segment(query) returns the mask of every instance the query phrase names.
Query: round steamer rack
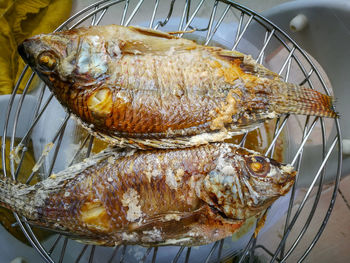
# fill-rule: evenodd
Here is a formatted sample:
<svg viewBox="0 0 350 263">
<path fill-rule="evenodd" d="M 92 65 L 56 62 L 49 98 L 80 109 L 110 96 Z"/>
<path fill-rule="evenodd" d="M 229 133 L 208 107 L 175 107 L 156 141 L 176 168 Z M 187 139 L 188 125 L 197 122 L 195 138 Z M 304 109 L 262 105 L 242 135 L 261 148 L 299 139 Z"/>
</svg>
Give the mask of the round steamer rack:
<svg viewBox="0 0 350 263">
<path fill-rule="evenodd" d="M 258 235 L 254 235 L 255 224 L 241 237 L 233 242 L 231 237 L 205 246 L 193 247 L 168 246 L 147 248 L 121 245 L 111 248 L 81 244 L 61 234 L 56 234 L 41 243 L 26 219 L 15 214 L 17 223 L 33 247 L 46 262 L 220 262 L 252 262 L 259 256 L 270 262 L 285 261 L 292 255 L 300 261 L 305 259 L 317 242 L 326 226 L 334 205 L 341 173 L 342 159 L 341 136 L 338 119 L 330 119 L 308 116 L 291 116 L 287 114 L 271 121 L 274 128 L 273 135 L 264 154 L 273 156 L 276 143 L 281 136 L 286 136 L 284 162 L 292 164 L 298 171 L 296 183 L 288 195 L 280 199 L 269 209 L 265 225 Z M 98 2 L 79 11 L 58 27 L 56 31 L 65 30 L 81 26 L 104 24 L 139 25 L 165 31 L 189 31 L 178 36 L 194 39 L 206 45 L 220 45 L 228 49 L 234 49 L 253 56 L 258 62 L 278 73 L 287 81 L 306 86 L 331 95 L 331 87 L 321 67 L 277 26 L 255 12 L 229 0 L 212 1 L 198 0 L 174 0 L 170 1 L 148 0 L 107 0 Z M 39 171 L 28 171 L 27 184 L 39 172 L 43 178 L 89 156 L 95 138 L 86 133 L 75 145 L 68 139 L 76 122 L 57 102 L 46 86 L 36 78 L 27 65 L 18 80 L 8 105 L 3 135 L 2 146 L 2 163 L 4 175 L 16 179 L 21 168 L 29 143 L 33 143 L 35 159 L 43 164 Z M 332 192 L 328 207 L 318 205 L 325 187 Z M 27 119 L 28 125 L 21 123 L 28 103 L 31 107 L 32 117 Z M 6 151 L 7 146 L 12 153 L 19 148 L 19 162 L 15 162 Z M 52 150 L 41 156 L 44 146 L 48 141 L 53 143 Z M 271 230 L 278 220 L 281 224 L 279 232 Z M 315 212 L 323 217 L 315 225 L 314 219 Z M 21 84 L 25 86 L 23 93 L 15 95 Z M 242 138 L 240 145 L 244 146 L 247 133 Z M 297 253 L 295 249 L 299 244 L 303 249 Z M 24 81 L 26 74 L 30 75 L 28 82 Z"/>
</svg>

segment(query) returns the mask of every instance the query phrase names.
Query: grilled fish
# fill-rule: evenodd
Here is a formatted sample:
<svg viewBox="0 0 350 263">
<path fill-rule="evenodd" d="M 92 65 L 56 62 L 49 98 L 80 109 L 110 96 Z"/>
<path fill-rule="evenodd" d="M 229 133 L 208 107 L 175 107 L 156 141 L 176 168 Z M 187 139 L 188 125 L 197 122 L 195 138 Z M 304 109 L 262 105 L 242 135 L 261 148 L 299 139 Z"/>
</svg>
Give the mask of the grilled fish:
<svg viewBox="0 0 350 263">
<path fill-rule="evenodd" d="M 119 148 L 109 149 L 44 180 L 32 186 L 15 183 L 6 178 L 0 179 L 0 204 L 26 217 L 30 223 L 58 231 L 83 242 L 109 246 L 120 244 L 136 244 L 145 246 L 164 245 L 199 245 L 209 243 L 231 235 L 249 218 L 258 214 L 269 206 L 280 196 L 286 194 L 295 181 L 295 172 L 291 166 L 285 165 L 246 149 L 225 143 L 214 143 L 185 149 L 123 150 Z"/>
<path fill-rule="evenodd" d="M 19 54 L 45 82 L 64 106 L 81 120 L 83 125 L 97 136 L 113 144 L 126 145 L 137 147 L 175 148 L 184 147 L 215 141 L 221 141 L 232 136 L 256 128 L 259 123 L 284 113 L 304 114 L 328 117 L 337 117 L 332 107 L 332 98 L 311 89 L 284 82 L 277 75 L 256 62 L 250 56 L 216 47 L 203 46 L 191 41 L 158 31 L 143 28 L 109 25 L 75 29 L 44 35 L 38 35 L 24 41 L 19 47 Z"/>
</svg>

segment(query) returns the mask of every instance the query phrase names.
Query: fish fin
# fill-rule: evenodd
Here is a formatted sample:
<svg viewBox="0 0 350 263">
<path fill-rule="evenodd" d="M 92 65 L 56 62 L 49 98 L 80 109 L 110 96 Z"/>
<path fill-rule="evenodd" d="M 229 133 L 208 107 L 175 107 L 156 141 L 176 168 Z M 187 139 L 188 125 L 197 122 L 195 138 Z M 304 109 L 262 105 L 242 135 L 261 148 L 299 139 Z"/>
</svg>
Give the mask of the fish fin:
<svg viewBox="0 0 350 263">
<path fill-rule="evenodd" d="M 175 31 L 165 32 L 156 30 L 149 28 L 134 26 L 130 26 L 128 27 L 142 34 L 149 36 L 164 38 L 169 39 L 179 39 L 179 37 L 173 35 L 176 35 L 174 34 L 192 33 L 196 31 L 196 29 L 189 30 L 185 31 L 181 30 L 179 31 Z"/>
<path fill-rule="evenodd" d="M 266 221 L 268 209 L 267 208 L 259 219 L 258 219 L 254 233 L 254 235 L 255 239 L 258 235 L 258 234 L 260 231 L 264 226 Z"/>
<path fill-rule="evenodd" d="M 190 29 L 192 30 L 182 31 L 176 31 L 166 32 L 171 35 L 176 34 L 177 34 L 192 33 L 196 31 L 196 29 Z"/>
<path fill-rule="evenodd" d="M 115 244 L 116 243 L 111 243 L 106 240 L 99 240 L 95 238 L 97 237 L 91 237 L 91 239 L 84 238 L 84 239 L 78 236 L 75 237 L 69 236 L 70 238 L 75 240 L 77 242 L 84 244 L 90 245 L 105 246 L 114 246 Z"/>
<path fill-rule="evenodd" d="M 136 222 L 129 225 L 128 231 L 133 231 L 138 232 L 150 230 L 155 226 L 162 226 L 163 229 L 167 227 L 171 228 L 175 226 L 174 225 L 190 225 L 192 221 L 193 223 L 197 223 L 198 217 L 202 214 L 206 214 L 207 210 L 206 206 L 203 206 L 193 211 L 184 212 L 174 211 L 158 214 L 153 215 L 143 219 L 142 222 Z M 178 222 L 182 222 L 181 224 Z"/>
<path fill-rule="evenodd" d="M 237 135 L 243 134 L 247 132 L 249 132 L 258 128 L 263 124 L 266 119 L 266 115 L 262 114 L 257 113 L 259 114 L 255 114 L 256 121 L 252 123 L 248 116 L 247 118 L 243 117 L 241 118 L 239 123 L 233 123 L 232 125 L 228 125 L 227 129 L 229 129 L 232 136 Z"/>
<path fill-rule="evenodd" d="M 92 135 L 99 139 L 109 143 L 111 147 L 128 148 L 132 151 L 132 149 L 164 149 L 185 148 L 207 144 L 213 142 L 222 142 L 236 135 L 240 135 L 244 133 L 255 129 L 259 127 L 263 121 L 258 121 L 251 124 L 248 118 L 246 122 L 244 120 L 239 124 L 228 124 L 225 128 L 228 130 L 220 130 L 207 133 L 190 136 L 183 137 L 165 138 L 131 138 L 133 137 L 125 138 L 118 134 L 106 134 L 102 132 L 96 131 L 91 130 L 88 124 L 84 123 L 80 119 L 79 124 L 84 128 Z M 102 152 L 108 151 L 107 149 Z M 120 153 L 122 153 L 126 150 L 124 150 Z"/>
<path fill-rule="evenodd" d="M 55 233 L 62 234 L 71 238 L 77 238 L 78 236 L 77 234 L 73 234 L 72 232 L 60 229 L 55 228 L 55 226 L 53 226 L 53 222 L 51 226 L 47 226 L 43 225 L 38 221 L 34 221 L 34 220 L 27 219 L 25 222 L 36 228 L 42 229 L 43 230 L 50 231 Z"/>
<path fill-rule="evenodd" d="M 274 80 L 271 86 L 273 95 L 271 99 L 270 106 L 272 110 L 279 114 L 284 113 L 289 113 L 315 116 L 336 118 L 339 117 L 337 111 L 336 113 L 333 107 L 334 98 L 325 94 L 319 92 L 303 86 L 297 86 L 299 85 Z"/>
<path fill-rule="evenodd" d="M 172 35 L 171 32 L 168 32 L 168 33 L 156 30 L 149 28 L 134 26 L 130 26 L 128 27 L 135 31 L 144 35 L 168 39 L 177 39 L 178 37 Z"/>
<path fill-rule="evenodd" d="M 116 147 L 126 148 L 143 149 L 155 149 L 153 148 L 163 149 L 186 148 L 200 145 L 207 144 L 211 142 L 219 142 L 229 138 L 234 135 L 238 135 L 243 133 L 247 130 L 242 131 L 239 127 L 234 131 L 230 132 L 222 131 L 218 131 L 210 133 L 206 133 L 203 137 L 202 134 L 185 137 L 163 138 L 127 138 L 121 137 L 117 135 L 108 135 L 98 132 L 94 132 L 93 135 L 102 140 L 103 140 Z M 257 126 L 251 128 L 254 130 Z"/>
<path fill-rule="evenodd" d="M 121 40 L 119 43 L 119 47 L 122 53 L 138 55 L 150 53 L 155 54 L 160 53 L 181 51 L 184 50 L 188 51 L 199 47 L 194 41 L 176 37 L 170 34 L 163 32 L 147 28 L 138 27 L 134 27 L 130 26 L 129 28 L 134 37 L 130 37 L 130 40 Z"/>
<path fill-rule="evenodd" d="M 233 61 L 237 59 L 238 59 L 243 62 L 245 56 L 244 54 L 237 51 L 233 51 L 221 49 L 220 49 L 216 51 L 216 52 L 219 57 L 228 61 Z"/>
<path fill-rule="evenodd" d="M 155 39 L 147 39 L 140 41 L 122 41 L 119 45 L 120 50 L 124 54 L 129 54 L 140 55 L 149 53 L 156 54 L 163 54 L 167 52 L 171 52 L 169 54 L 173 52 L 177 52 L 186 51 L 197 48 L 197 46 L 194 42 L 190 43 L 183 41 L 174 41 L 172 42 L 164 41 L 164 39 L 159 39 L 153 38 Z"/>
<path fill-rule="evenodd" d="M 220 50 L 216 52 L 218 53 L 217 54 L 220 58 L 230 62 L 232 62 L 236 60 L 239 60 L 241 69 L 246 73 L 251 74 L 258 77 L 263 77 L 273 79 L 281 79 L 281 76 L 274 72 L 268 69 L 262 65 L 258 63 L 249 55 L 246 55 L 237 51 L 233 50 L 234 51 L 226 50 Z"/>
<path fill-rule="evenodd" d="M 131 223 L 127 229 L 124 229 L 124 232 L 135 233 L 146 237 L 150 231 L 158 230 L 162 235 L 163 242 L 157 242 L 157 245 L 193 245 L 193 243 L 197 243 L 198 245 L 207 243 L 208 240 L 215 241 L 223 238 L 233 233 L 240 228 L 245 221 L 243 220 L 237 220 L 224 218 L 209 206 L 207 205 L 202 205 L 196 210 L 185 212 L 173 212 L 155 215 L 151 217 L 142 219 L 143 221 Z M 150 244 L 154 243 L 153 239 L 147 243 Z"/>
<path fill-rule="evenodd" d="M 66 230 L 56 229 L 54 225 L 50 226 L 44 226 L 39 223 L 35 221 L 26 220 L 26 224 L 27 223 L 34 227 L 44 230 L 52 232 L 56 234 L 60 234 L 70 238 L 78 242 L 91 245 L 105 245 L 107 241 L 103 240 L 100 240 L 96 239 L 96 236 L 87 237 L 85 232 L 84 234 L 83 232 L 84 238 L 80 235 L 76 233 L 70 232 L 72 231 Z"/>
</svg>

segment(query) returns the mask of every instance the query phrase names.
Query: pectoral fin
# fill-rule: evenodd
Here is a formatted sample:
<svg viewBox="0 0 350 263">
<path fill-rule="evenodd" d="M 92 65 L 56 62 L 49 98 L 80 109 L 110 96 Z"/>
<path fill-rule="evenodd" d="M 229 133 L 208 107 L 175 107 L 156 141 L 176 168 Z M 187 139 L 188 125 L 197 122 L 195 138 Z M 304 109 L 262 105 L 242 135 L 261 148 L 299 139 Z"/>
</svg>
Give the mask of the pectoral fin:
<svg viewBox="0 0 350 263">
<path fill-rule="evenodd" d="M 174 229 L 171 231 L 179 231 L 178 227 L 179 228 L 185 228 L 193 223 L 195 224 L 202 209 L 197 209 L 199 210 L 188 212 L 180 212 L 176 211 L 165 213 L 155 215 L 145 218 L 141 223 L 139 222 L 129 225 L 129 231 L 134 231 L 138 232 L 151 230 L 155 227 L 159 227 L 163 229 Z"/>
</svg>

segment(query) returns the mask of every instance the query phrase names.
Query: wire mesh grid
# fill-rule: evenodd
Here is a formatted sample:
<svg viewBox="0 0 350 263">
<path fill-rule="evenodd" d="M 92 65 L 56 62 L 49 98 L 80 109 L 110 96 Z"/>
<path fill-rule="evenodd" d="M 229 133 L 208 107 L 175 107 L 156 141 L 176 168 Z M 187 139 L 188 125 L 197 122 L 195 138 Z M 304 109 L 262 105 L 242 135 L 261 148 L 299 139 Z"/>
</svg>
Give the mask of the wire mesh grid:
<svg viewBox="0 0 350 263">
<path fill-rule="evenodd" d="M 102 24 L 108 15 L 115 23 L 127 26 L 132 24 L 145 26 L 166 31 L 183 31 L 194 29 L 194 33 L 181 33 L 177 35 L 191 38 L 194 34 L 196 39 L 206 45 L 222 44 L 226 48 L 249 52 L 259 62 L 271 67 L 288 81 L 292 77 L 293 82 L 314 88 L 330 94 L 330 90 L 319 66 L 291 39 L 275 25 L 263 17 L 251 10 L 231 1 L 225 0 L 216 1 L 194 0 L 149 1 L 141 0 L 103 0 L 82 9 L 58 27 L 56 31 L 87 25 L 95 25 Z M 249 232 L 246 241 L 237 240 L 242 244 L 241 250 L 227 248 L 227 239 L 200 248 L 182 247 L 152 247 L 139 250 L 138 262 L 201 262 L 222 261 L 231 257 L 236 262 L 253 261 L 255 253 L 264 254 L 267 261 L 285 261 L 294 252 L 296 247 L 305 237 L 317 208 L 326 180 L 332 182 L 332 196 L 321 224 L 317 230 L 308 234 L 303 253 L 297 256 L 301 262 L 316 244 L 326 225 L 334 205 L 338 187 L 342 162 L 341 135 L 338 121 L 309 116 L 297 120 L 301 128 L 300 136 L 294 136 L 294 147 L 290 146 L 284 161 L 293 164 L 298 171 L 297 181 L 288 198 L 282 237 L 274 236 L 276 246 L 272 248 L 257 236 L 253 235 L 254 230 Z M 36 85 L 36 102 L 31 123 L 21 138 L 20 144 L 15 145 L 15 141 L 19 118 L 23 111 L 23 103 L 30 93 L 28 91 L 32 84 L 36 74 L 32 72 L 21 95 L 16 95 L 17 90 L 24 81 L 24 76 L 30 71 L 27 65 L 19 78 L 9 102 L 4 129 L 3 138 L 10 137 L 10 152 L 20 148 L 20 160 L 18 164 L 6 154 L 7 140 L 2 139 L 2 163 L 4 175 L 17 179 L 33 131 L 54 100 L 53 96 L 44 84 Z M 62 235 L 56 235 L 48 244 L 40 242 L 24 217 L 14 214 L 19 226 L 31 244 L 46 262 L 80 261 L 97 262 L 129 262 L 128 254 L 136 253 L 131 247 L 123 245 L 108 249 L 92 245 L 80 245 Z M 56 161 L 63 154 L 60 146 L 66 135 L 67 124 L 73 120 L 68 112 L 58 125 L 51 140 L 55 146 L 49 156 L 40 156 L 47 161 L 46 176 L 56 169 Z M 305 174 L 302 160 L 309 160 L 307 147 L 312 139 L 317 137 L 319 144 L 319 160 L 313 161 L 311 181 L 305 185 L 306 191 L 302 199 L 296 204 L 295 200 L 301 178 Z M 290 125 L 295 133 L 293 117 L 286 114 L 274 121 L 274 132 L 265 154 L 273 157 L 277 140 Z M 85 146 L 84 156 L 89 157 L 95 138 L 87 134 L 81 141 L 69 163 L 77 162 Z M 310 211 L 306 211 L 306 219 L 302 224 L 298 221 L 309 199 L 313 199 Z M 292 240 L 288 238 L 295 229 L 297 221 L 300 229 Z M 160 5 L 166 5 L 167 14 L 159 12 Z M 38 171 L 34 171 L 28 176 L 27 183 L 31 181 Z M 71 249 L 75 246 L 74 255 L 68 259 L 67 254 Z M 280 54 L 276 63 L 270 63 L 276 53 Z M 247 133 L 242 137 L 240 145 L 244 146 Z M 11 113 L 14 117 L 13 126 L 9 126 Z M 165 251 L 167 259 L 160 257 L 160 251 Z M 101 249 L 103 257 L 95 257 Z M 222 31 L 227 38 L 222 42 Z M 17 104 L 14 103 L 16 96 L 20 96 Z M 332 158 L 334 165 L 327 164 Z M 9 171 L 5 160 L 9 160 Z M 296 71 L 299 77 L 292 76 Z M 326 174 L 331 174 L 327 180 Z"/>
</svg>

